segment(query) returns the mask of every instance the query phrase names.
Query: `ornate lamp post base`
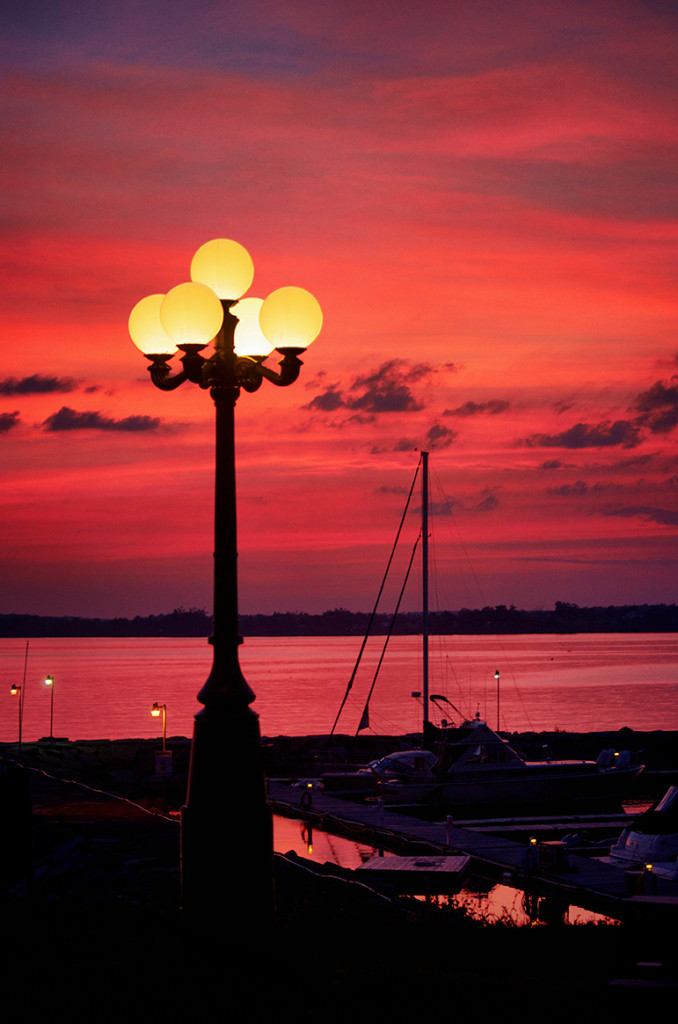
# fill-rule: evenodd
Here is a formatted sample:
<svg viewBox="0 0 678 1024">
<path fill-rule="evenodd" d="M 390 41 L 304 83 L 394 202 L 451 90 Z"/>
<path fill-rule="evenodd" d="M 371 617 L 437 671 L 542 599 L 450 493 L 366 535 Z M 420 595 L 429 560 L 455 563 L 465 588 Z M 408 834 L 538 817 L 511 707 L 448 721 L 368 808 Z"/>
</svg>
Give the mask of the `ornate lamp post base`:
<svg viewBox="0 0 678 1024">
<path fill-rule="evenodd" d="M 181 825 L 182 909 L 192 917 L 219 908 L 219 912 L 227 915 L 229 927 L 237 927 L 239 934 L 255 942 L 273 913 L 273 852 L 272 819 L 267 800 L 263 769 L 258 715 L 240 701 L 226 699 L 217 706 L 206 707 L 195 716 L 187 799 L 182 811 Z"/>
</svg>

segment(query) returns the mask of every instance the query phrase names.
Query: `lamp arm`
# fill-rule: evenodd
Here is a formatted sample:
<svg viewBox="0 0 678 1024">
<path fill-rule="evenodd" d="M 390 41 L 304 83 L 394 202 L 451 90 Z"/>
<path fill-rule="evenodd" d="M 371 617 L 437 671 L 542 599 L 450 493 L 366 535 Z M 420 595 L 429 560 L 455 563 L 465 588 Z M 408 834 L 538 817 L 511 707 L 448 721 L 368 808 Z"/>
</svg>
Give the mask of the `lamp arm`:
<svg viewBox="0 0 678 1024">
<path fill-rule="evenodd" d="M 295 354 L 285 352 L 280 364 L 280 373 L 263 364 L 263 357 L 234 356 L 232 364 L 233 370 L 233 380 L 236 386 L 250 393 L 258 390 L 264 378 L 276 386 L 287 386 L 293 383 L 298 377 L 302 363 Z"/>
<path fill-rule="evenodd" d="M 166 391 L 170 391 L 175 389 L 181 385 L 188 377 L 185 369 L 171 377 L 170 375 L 170 368 L 167 362 L 167 357 L 160 355 L 158 356 L 147 356 L 153 361 L 148 368 L 153 384 L 160 389 Z"/>
<path fill-rule="evenodd" d="M 181 358 L 183 370 L 173 376 L 170 376 L 170 368 L 167 361 L 170 357 L 166 355 L 156 355 L 146 356 L 153 362 L 149 368 L 152 380 L 156 387 L 166 391 L 174 390 L 187 380 L 204 386 L 203 379 L 205 365 L 208 361 L 200 353 L 196 345 L 185 345 L 179 347 L 182 353 Z"/>
<path fill-rule="evenodd" d="M 260 364 L 257 371 L 267 380 L 276 386 L 284 387 L 290 385 L 295 382 L 299 375 L 302 364 L 302 362 L 294 352 L 285 352 L 282 359 L 279 364 L 280 368 L 280 372 L 276 372 L 270 368 Z"/>
</svg>

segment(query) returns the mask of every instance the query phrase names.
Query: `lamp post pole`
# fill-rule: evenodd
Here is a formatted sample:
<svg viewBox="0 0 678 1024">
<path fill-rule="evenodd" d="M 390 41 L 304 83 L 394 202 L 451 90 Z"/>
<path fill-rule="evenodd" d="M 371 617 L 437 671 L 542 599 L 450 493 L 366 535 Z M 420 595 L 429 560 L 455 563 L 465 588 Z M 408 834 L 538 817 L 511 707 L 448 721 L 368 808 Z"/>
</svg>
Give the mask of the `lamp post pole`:
<svg viewBox="0 0 678 1024">
<path fill-rule="evenodd" d="M 54 678 L 49 674 L 45 679 L 45 685 L 49 686 L 51 695 L 50 704 L 50 740 L 53 740 L 53 715 L 54 693 Z"/>
<path fill-rule="evenodd" d="M 151 712 L 152 716 L 156 717 L 162 714 L 163 742 L 162 751 L 166 753 L 166 705 L 164 704 L 160 705 L 158 702 L 154 702 Z"/>
<path fill-rule="evenodd" d="M 27 665 L 28 657 L 29 641 L 27 641 L 26 646 L 24 664 L 23 682 L 22 685 L 13 685 L 11 689 L 11 694 L 19 696 L 19 715 L 18 744 L 20 750 L 22 743 L 22 728 L 26 687 Z"/>
<path fill-rule="evenodd" d="M 18 745 L 21 749 L 22 741 L 22 732 L 23 710 L 24 687 L 20 685 L 16 684 L 11 687 L 11 695 L 18 695 L 19 699 L 18 710 Z"/>
<path fill-rule="evenodd" d="M 226 380 L 211 389 L 216 417 L 215 486 L 212 669 L 197 698 L 205 707 L 195 715 L 187 796 L 181 819 L 182 907 L 191 914 L 218 905 L 239 921 L 239 930 L 257 928 L 273 912 L 273 851 L 272 822 L 267 800 L 263 771 L 258 715 L 249 707 L 255 696 L 245 680 L 238 659 L 239 636 L 237 594 L 237 556 L 234 412 L 238 391 L 235 381 Z"/>
<path fill-rule="evenodd" d="M 302 366 L 298 355 L 320 331 L 322 316 L 315 298 L 300 288 L 279 289 L 264 300 L 236 300 L 250 285 L 253 271 L 241 272 L 237 283 L 232 283 L 230 264 L 249 256 L 237 243 L 221 239 L 206 243 L 195 255 L 190 271 L 194 284 L 179 285 L 165 296 L 151 296 L 137 304 L 130 317 L 130 335 L 151 362 L 149 369 L 154 385 L 168 391 L 189 380 L 210 391 L 215 407 L 215 489 L 212 668 L 197 697 L 204 707 L 195 715 L 186 803 L 182 809 L 181 850 L 182 909 L 195 918 L 223 915 L 232 930 L 244 939 L 257 939 L 273 911 L 273 856 L 272 823 L 264 779 L 258 716 L 250 706 L 256 696 L 244 678 L 239 662 L 236 496 L 234 411 L 241 390 L 256 392 L 264 379 L 279 387 L 294 383 Z M 211 312 L 219 302 L 218 324 L 210 323 L 200 338 L 195 338 L 203 312 L 198 307 L 204 298 Z M 283 356 L 278 372 L 263 364 L 274 346 Z M 172 377 L 167 362 L 178 346 L 183 370 Z M 245 312 L 246 302 L 257 303 L 257 324 Z M 214 338 L 214 353 L 207 358 L 198 351 Z M 238 341 L 235 328 L 247 325 L 250 338 Z"/>
</svg>

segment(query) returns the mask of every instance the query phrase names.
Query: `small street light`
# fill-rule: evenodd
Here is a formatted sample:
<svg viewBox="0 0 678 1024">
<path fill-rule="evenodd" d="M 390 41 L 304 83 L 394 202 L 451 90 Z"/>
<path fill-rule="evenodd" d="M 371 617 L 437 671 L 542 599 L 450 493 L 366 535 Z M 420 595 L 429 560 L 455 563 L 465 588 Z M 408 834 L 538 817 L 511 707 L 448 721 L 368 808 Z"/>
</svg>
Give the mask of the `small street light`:
<svg viewBox="0 0 678 1024">
<path fill-rule="evenodd" d="M 50 688 L 51 693 L 51 697 L 50 722 L 50 740 L 54 739 L 53 738 L 53 717 L 54 695 L 54 678 L 49 674 L 44 681 L 46 686 Z"/>
<path fill-rule="evenodd" d="M 238 659 L 237 546 L 234 411 L 241 390 L 253 394 L 264 381 L 283 388 L 297 380 L 302 364 L 299 356 L 321 331 L 322 313 L 317 300 L 306 289 L 290 286 L 277 289 L 265 299 L 242 298 L 253 280 L 254 268 L 250 254 L 234 240 L 218 238 L 203 244 L 192 259 L 189 281 L 178 285 L 165 294 L 151 294 L 136 304 L 129 317 L 129 336 L 150 362 L 150 379 L 160 390 L 171 391 L 188 381 L 211 393 L 216 413 L 213 634 L 213 665 L 197 699 L 205 706 L 195 717 L 186 803 L 182 809 L 181 830 L 182 907 L 189 913 L 227 915 L 230 929 L 261 934 L 273 908 L 273 858 L 272 821 L 265 788 L 258 716 L 250 707 L 255 695 L 243 676 Z M 282 357 L 277 372 L 264 362 L 275 349 Z M 182 368 L 172 376 L 169 363 L 176 353 Z M 234 826 L 243 836 L 247 850 L 234 837 Z M 213 341 L 212 354 L 201 353 Z"/>
<path fill-rule="evenodd" d="M 14 684 L 11 688 L 11 695 L 19 695 L 19 721 L 18 744 L 20 749 L 22 742 L 22 728 L 26 687 L 26 679 L 28 658 L 29 642 L 27 640 L 26 645 L 24 664 L 23 681 L 22 685 Z"/>
<path fill-rule="evenodd" d="M 23 703 L 24 701 L 24 687 L 15 683 L 11 688 L 11 695 L 19 695 L 19 703 L 18 710 L 19 714 L 18 719 L 19 724 L 18 727 L 18 744 L 21 748 L 22 740 Z"/>
<path fill-rule="evenodd" d="M 166 750 L 166 705 L 155 702 L 154 703 L 150 713 L 154 717 L 159 717 L 162 713 L 163 737 L 163 744 L 162 749 L 164 753 Z"/>
</svg>

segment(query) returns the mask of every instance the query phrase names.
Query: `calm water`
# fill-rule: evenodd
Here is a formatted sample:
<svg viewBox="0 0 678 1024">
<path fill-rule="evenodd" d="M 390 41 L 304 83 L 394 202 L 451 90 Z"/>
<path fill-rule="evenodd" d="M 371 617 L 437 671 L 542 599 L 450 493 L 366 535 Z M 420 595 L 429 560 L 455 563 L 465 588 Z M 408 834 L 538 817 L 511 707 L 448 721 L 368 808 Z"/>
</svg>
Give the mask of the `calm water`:
<svg viewBox="0 0 678 1024">
<path fill-rule="evenodd" d="M 431 637 L 431 693 L 446 696 L 465 717 L 479 711 L 493 727 L 497 725 L 497 688 L 493 673 L 500 671 L 500 727 L 512 730 L 603 730 L 628 726 L 637 730 L 678 729 L 678 634 Z M 77 739 L 151 738 L 161 733 L 161 722 L 149 715 L 154 700 L 167 705 L 167 735 L 192 735 L 192 717 L 199 708 L 195 696 L 209 673 L 212 651 L 205 639 L 42 639 L 29 642 L 25 692 L 23 737 L 30 741 L 50 733 L 50 691 L 43 683 L 47 673 L 54 677 L 54 735 Z M 242 649 L 241 661 L 246 678 L 256 693 L 263 736 L 330 732 L 361 645 L 361 638 L 327 638 L 248 638 Z M 411 692 L 422 689 L 421 637 L 392 638 L 370 705 L 370 727 L 374 733 L 394 734 L 421 729 L 421 705 Z M 10 695 L 10 685 L 23 682 L 26 641 L 0 639 L 0 741 L 15 741 L 18 731 L 18 697 Z M 383 648 L 383 638 L 374 638 L 369 644 L 336 731 L 354 734 Z M 447 704 L 450 718 L 459 717 Z"/>
<path fill-rule="evenodd" d="M 281 853 L 294 852 L 305 858 L 321 864 L 327 863 L 339 865 L 345 868 L 354 869 L 377 854 L 377 850 L 367 844 L 314 829 L 304 822 L 274 815 L 275 849 Z M 471 916 L 488 921 L 509 920 L 520 926 L 528 925 L 535 920 L 536 905 L 533 898 L 531 905 L 524 892 L 504 884 L 496 884 L 476 878 L 467 878 L 462 888 L 448 901 L 455 906 L 464 907 Z M 599 915 L 573 905 L 561 908 L 564 923 L 574 924 L 606 920 Z M 440 897 L 439 902 L 444 906 L 449 897 Z"/>
</svg>

